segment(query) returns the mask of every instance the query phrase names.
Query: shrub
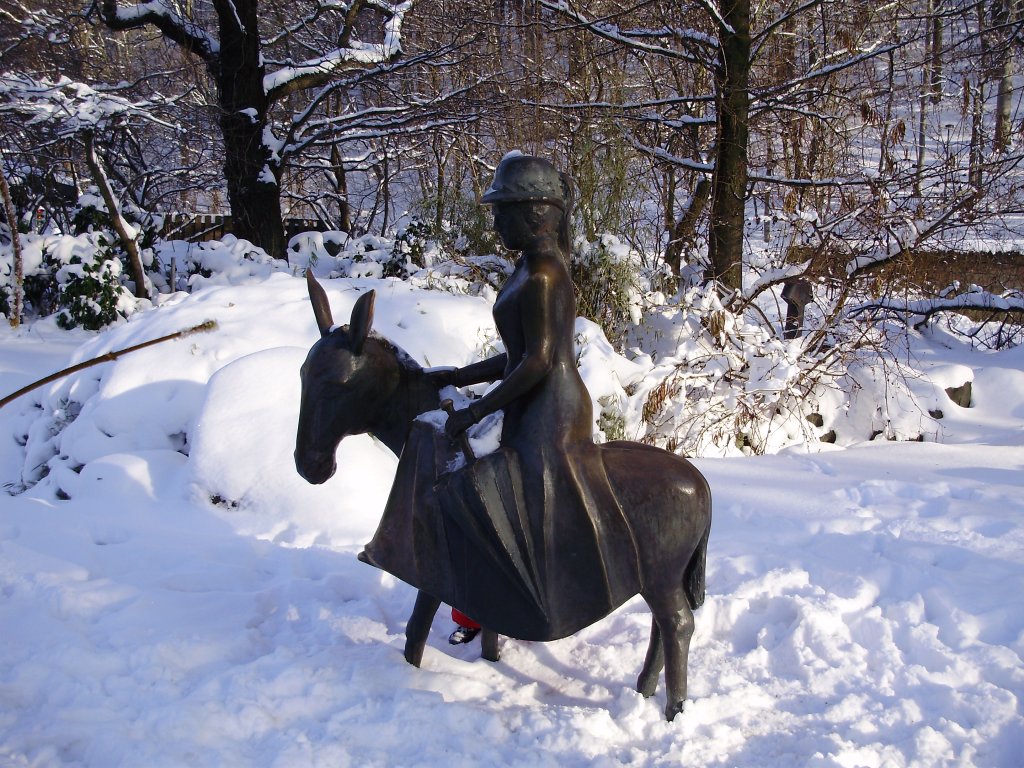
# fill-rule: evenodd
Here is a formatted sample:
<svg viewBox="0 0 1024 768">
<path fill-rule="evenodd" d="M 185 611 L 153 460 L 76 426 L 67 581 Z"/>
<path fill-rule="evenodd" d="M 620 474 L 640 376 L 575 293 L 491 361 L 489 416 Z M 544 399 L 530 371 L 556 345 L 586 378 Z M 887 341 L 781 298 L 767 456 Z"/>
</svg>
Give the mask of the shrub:
<svg viewBox="0 0 1024 768">
<path fill-rule="evenodd" d="M 640 256 L 612 234 L 603 234 L 594 242 L 578 239 L 574 246 L 571 262 L 571 273 L 577 295 L 577 313 L 598 323 L 612 344 L 618 346 L 630 325 L 641 322 L 642 298 L 646 288 Z"/>
<path fill-rule="evenodd" d="M 391 277 L 406 278 L 418 268 L 428 267 L 429 254 L 433 245 L 430 225 L 413 215 L 399 230 L 395 237 L 391 251 L 391 258 L 383 263 L 383 277 Z"/>
<path fill-rule="evenodd" d="M 58 300 L 60 308 L 57 314 L 57 322 L 60 327 L 69 329 L 80 326 L 88 330 L 97 330 L 112 323 L 128 313 L 120 311 L 125 300 L 131 301 L 131 294 L 120 282 L 122 267 L 120 260 L 97 249 L 95 261 L 85 261 L 79 260 L 62 268 L 58 273 Z"/>
<path fill-rule="evenodd" d="M 122 283 L 123 265 L 118 251 L 112 244 L 117 239 L 107 231 L 94 231 L 75 236 L 30 234 L 23 237 L 24 278 L 23 283 L 26 313 L 38 317 L 58 313 L 57 320 L 60 326 L 66 328 L 81 327 L 92 330 L 101 328 L 134 311 L 136 302 L 131 293 Z M 7 311 L 13 290 L 10 248 L 0 247 L 0 311 Z"/>
</svg>

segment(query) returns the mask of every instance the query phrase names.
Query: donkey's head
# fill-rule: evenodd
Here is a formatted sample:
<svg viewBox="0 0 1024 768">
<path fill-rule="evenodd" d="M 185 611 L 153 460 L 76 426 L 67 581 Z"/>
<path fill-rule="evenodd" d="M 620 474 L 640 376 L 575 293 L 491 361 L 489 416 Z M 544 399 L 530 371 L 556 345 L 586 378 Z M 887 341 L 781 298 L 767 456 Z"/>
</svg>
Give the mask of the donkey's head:
<svg viewBox="0 0 1024 768">
<path fill-rule="evenodd" d="M 325 291 L 307 270 L 307 284 L 321 337 L 312 347 L 300 370 L 302 391 L 295 455 L 297 472 L 309 482 L 319 484 L 329 479 L 336 470 L 335 451 L 343 437 L 373 431 L 399 381 L 399 367 L 393 351 L 379 341 L 370 337 L 375 297 L 373 290 L 365 294 L 356 301 L 349 325 L 335 328 Z"/>
</svg>

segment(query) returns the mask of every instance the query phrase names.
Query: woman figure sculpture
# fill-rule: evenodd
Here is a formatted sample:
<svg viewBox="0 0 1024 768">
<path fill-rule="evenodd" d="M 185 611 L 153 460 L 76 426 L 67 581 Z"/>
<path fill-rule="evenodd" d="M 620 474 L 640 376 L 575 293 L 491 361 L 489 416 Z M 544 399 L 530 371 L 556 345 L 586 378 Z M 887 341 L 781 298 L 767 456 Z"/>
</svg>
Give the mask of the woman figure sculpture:
<svg viewBox="0 0 1024 768">
<path fill-rule="evenodd" d="M 500 449 L 441 479 L 438 488 L 443 514 L 495 532 L 494 547 L 450 541 L 458 601 L 452 604 L 493 630 L 525 639 L 546 640 L 562 637 L 597 619 L 637 591 L 638 571 L 631 535 L 610 487 L 598 446 L 593 443 L 594 418 L 591 399 L 577 369 L 574 339 L 576 300 L 569 270 L 571 188 L 566 177 L 545 159 L 511 153 L 502 160 L 481 202 L 492 206 L 495 230 L 508 250 L 519 253 L 515 268 L 497 296 L 492 313 L 506 352 L 463 368 L 435 371 L 433 376 L 458 387 L 501 379 L 484 396 L 450 415 L 444 429 L 452 439 L 492 412 L 503 411 Z"/>
</svg>

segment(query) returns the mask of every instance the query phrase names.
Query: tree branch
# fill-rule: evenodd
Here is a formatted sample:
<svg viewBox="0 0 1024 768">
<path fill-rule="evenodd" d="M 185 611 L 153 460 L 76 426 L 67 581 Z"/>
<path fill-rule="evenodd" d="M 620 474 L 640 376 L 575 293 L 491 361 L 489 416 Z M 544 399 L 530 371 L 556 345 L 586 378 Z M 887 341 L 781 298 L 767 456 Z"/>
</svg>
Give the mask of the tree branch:
<svg viewBox="0 0 1024 768">
<path fill-rule="evenodd" d="M 216 64 L 219 54 L 219 43 L 202 27 L 181 15 L 162 0 L 151 0 L 145 3 L 136 3 L 124 8 L 119 6 L 117 0 L 102 0 L 98 6 L 99 17 L 108 28 L 117 31 L 122 31 L 149 26 L 155 27 L 166 37 L 209 64 Z"/>
<path fill-rule="evenodd" d="M 581 12 L 574 9 L 564 0 L 540 0 L 540 5 L 549 10 L 560 14 L 570 19 L 600 38 L 617 43 L 632 50 L 676 60 L 699 64 L 704 63 L 696 54 L 665 47 L 652 45 L 638 41 L 636 33 L 625 32 L 615 25 L 598 20 L 589 19 Z M 685 39 L 692 44 L 704 48 L 716 48 L 719 42 L 713 38 L 692 31 Z"/>
<path fill-rule="evenodd" d="M 166 341 L 184 337 L 192 334 L 216 330 L 218 325 L 215 321 L 209 320 L 196 326 L 118 350 L 106 353 L 97 357 L 55 372 L 0 399 L 0 407 L 4 406 L 21 396 L 44 385 L 84 369 L 106 362 L 115 360 L 122 356 Z"/>
<path fill-rule="evenodd" d="M 354 0 L 346 13 L 337 48 L 318 58 L 280 69 L 264 76 L 264 89 L 271 104 L 297 92 L 323 86 L 344 72 L 392 62 L 402 54 L 401 41 L 401 28 L 405 15 L 413 8 L 413 0 L 408 0 L 392 5 L 366 0 Z M 387 17 L 384 27 L 383 41 L 378 44 L 366 44 L 352 40 L 357 14 L 368 5 L 378 10 Z"/>
</svg>

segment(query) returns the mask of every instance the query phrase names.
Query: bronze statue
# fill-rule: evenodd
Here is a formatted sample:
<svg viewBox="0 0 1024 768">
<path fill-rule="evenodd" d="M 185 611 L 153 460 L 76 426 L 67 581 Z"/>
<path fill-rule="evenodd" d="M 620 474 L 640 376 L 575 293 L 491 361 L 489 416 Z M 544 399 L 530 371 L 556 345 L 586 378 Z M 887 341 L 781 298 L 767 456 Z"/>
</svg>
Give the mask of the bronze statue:
<svg viewBox="0 0 1024 768">
<path fill-rule="evenodd" d="M 463 368 L 426 372 L 390 342 L 371 335 L 374 293 L 359 298 L 348 326 L 334 330 L 326 293 L 307 272 L 310 294 L 321 335 L 302 368 L 302 399 L 295 455 L 298 472 L 312 483 L 324 482 L 334 473 L 334 454 L 341 437 L 370 431 L 401 457 L 381 524 L 360 558 L 390 572 L 420 590 L 407 630 L 406 659 L 418 666 L 434 614 L 442 599 L 484 625 L 484 656 L 497 661 L 497 633 L 531 641 L 563 638 L 603 617 L 639 592 L 654 613 L 650 644 L 638 684 L 641 694 L 653 695 L 662 666 L 667 662 L 668 720 L 682 710 L 686 695 L 686 666 L 695 608 L 703 603 L 706 547 L 711 521 L 711 495 L 704 478 L 687 460 L 666 451 L 632 441 L 594 444 L 592 403 L 576 367 L 574 348 L 575 295 L 568 271 L 570 186 L 547 160 L 517 154 L 504 158 L 481 202 L 493 205 L 495 228 L 507 249 L 521 253 L 514 271 L 498 294 L 493 312 L 506 353 Z M 500 449 L 453 470 L 460 450 L 454 439 L 475 422 L 498 410 L 504 411 Z M 500 383 L 465 409 L 450 414 L 442 432 L 418 415 L 439 409 L 439 389 L 501 379 Z"/>
</svg>

